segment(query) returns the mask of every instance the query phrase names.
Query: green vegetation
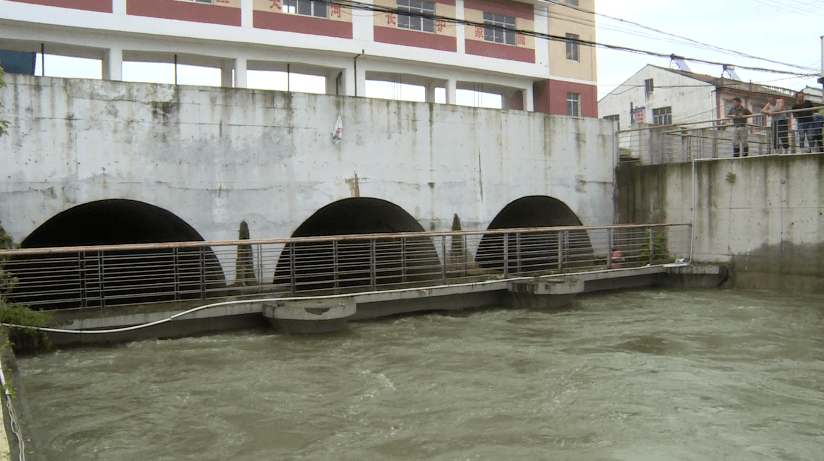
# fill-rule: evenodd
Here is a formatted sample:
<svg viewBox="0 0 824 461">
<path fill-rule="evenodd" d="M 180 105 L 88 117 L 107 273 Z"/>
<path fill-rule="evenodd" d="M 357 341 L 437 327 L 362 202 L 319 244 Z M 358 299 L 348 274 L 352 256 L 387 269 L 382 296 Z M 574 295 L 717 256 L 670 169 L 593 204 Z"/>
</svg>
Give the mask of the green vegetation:
<svg viewBox="0 0 824 461">
<path fill-rule="evenodd" d="M 654 240 L 652 246 L 653 254 L 651 260 L 650 255 L 650 245 L 647 243 L 640 249 L 640 253 L 644 262 L 648 262 L 652 261 L 652 263 L 667 261 L 670 257 L 668 253 L 668 245 L 665 230 L 660 230 L 654 234 Z M 645 237 L 646 242 L 650 241 L 650 230 L 646 230 Z"/>
</svg>

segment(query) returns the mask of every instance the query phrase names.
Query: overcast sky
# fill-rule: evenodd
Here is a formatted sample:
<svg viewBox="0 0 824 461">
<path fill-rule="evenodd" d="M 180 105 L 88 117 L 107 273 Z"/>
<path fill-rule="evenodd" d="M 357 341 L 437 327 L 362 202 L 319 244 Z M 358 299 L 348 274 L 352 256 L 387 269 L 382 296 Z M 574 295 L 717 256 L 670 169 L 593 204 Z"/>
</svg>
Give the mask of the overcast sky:
<svg viewBox="0 0 824 461">
<path fill-rule="evenodd" d="M 804 73 L 821 71 L 821 37 L 824 33 L 824 0 L 810 0 L 781 1 L 775 0 L 660 0 L 653 2 L 646 0 L 596 0 L 596 12 L 602 16 L 596 16 L 598 43 L 624 46 L 667 54 L 672 54 L 743 66 L 758 67 Z M 647 64 L 669 67 L 671 59 L 598 48 L 598 71 L 599 99 Z M 751 71 L 738 67 L 735 71 L 743 80 L 800 90 L 808 85 L 821 88 L 815 77 L 801 78 L 788 75 Z M 771 62 L 743 57 L 729 52 L 718 52 L 701 45 L 688 43 L 684 40 L 604 17 L 610 16 L 652 27 L 661 31 L 730 50 L 775 61 L 813 68 L 809 71 L 791 68 Z M 687 62 L 692 71 L 720 77 L 723 70 L 721 66 Z"/>
</svg>

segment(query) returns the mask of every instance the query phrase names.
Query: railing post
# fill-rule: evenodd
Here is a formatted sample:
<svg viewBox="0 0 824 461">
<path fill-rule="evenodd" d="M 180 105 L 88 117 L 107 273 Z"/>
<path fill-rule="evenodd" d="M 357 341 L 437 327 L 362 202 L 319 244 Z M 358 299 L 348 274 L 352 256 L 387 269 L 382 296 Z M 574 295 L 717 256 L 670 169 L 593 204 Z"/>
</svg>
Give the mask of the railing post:
<svg viewBox="0 0 824 461">
<path fill-rule="evenodd" d="M 441 238 L 442 259 L 441 268 L 442 283 L 446 284 L 447 272 L 447 254 L 446 237 L 444 234 Z"/>
<path fill-rule="evenodd" d="M 370 239 L 370 268 L 371 288 L 374 292 L 377 288 L 377 275 L 376 252 L 376 239 L 372 238 L 374 239 Z"/>
<path fill-rule="evenodd" d="M 401 281 L 406 282 L 407 265 L 406 254 L 406 238 L 402 236 L 401 241 Z"/>
<path fill-rule="evenodd" d="M 508 277 L 508 264 L 509 260 L 508 243 L 508 238 L 509 234 L 503 234 L 503 273 L 504 277 Z"/>
<path fill-rule="evenodd" d="M 650 236 L 649 249 L 650 256 L 649 259 L 649 264 L 652 265 L 654 260 L 654 226 L 650 224 L 649 231 Z"/>
<path fill-rule="evenodd" d="M 201 300 L 206 300 L 206 278 L 205 255 L 205 247 L 201 246 L 199 249 L 200 276 L 201 294 Z"/>
<path fill-rule="evenodd" d="M 336 293 L 338 293 L 339 285 L 338 247 L 338 241 L 334 240 L 332 243 L 333 263 L 332 272 L 333 270 L 333 287 Z"/>
<path fill-rule="evenodd" d="M 81 308 L 86 308 L 87 304 L 86 295 L 87 297 L 86 284 L 85 257 L 85 252 L 78 252 L 79 281 L 80 287 L 80 302 Z"/>
<path fill-rule="evenodd" d="M 521 257 L 521 234 L 519 231 L 516 235 L 516 273 L 520 274 L 522 272 Z"/>
<path fill-rule="evenodd" d="M 612 268 L 612 255 L 614 243 L 614 238 L 613 231 L 614 229 L 610 227 L 608 230 L 608 241 L 607 262 L 606 266 L 608 270 Z"/>
<path fill-rule="evenodd" d="M 180 284 L 179 261 L 179 248 L 175 247 L 173 250 L 173 259 L 174 281 L 174 299 L 179 301 L 180 297 Z"/>
<path fill-rule="evenodd" d="M 297 292 L 296 281 L 296 263 L 295 258 L 296 254 L 295 249 L 295 243 L 288 243 L 289 253 L 290 275 L 290 291 L 292 296 L 295 296 Z"/>
<path fill-rule="evenodd" d="M 97 251 L 98 265 L 98 285 L 99 289 L 100 307 L 102 311 L 105 307 L 104 292 L 104 257 L 102 251 Z"/>
<path fill-rule="evenodd" d="M 560 230 L 562 231 L 558 231 L 558 271 L 563 274 L 563 258 L 564 260 L 563 250 L 564 238 L 565 240 L 564 233 L 566 231 Z"/>
</svg>

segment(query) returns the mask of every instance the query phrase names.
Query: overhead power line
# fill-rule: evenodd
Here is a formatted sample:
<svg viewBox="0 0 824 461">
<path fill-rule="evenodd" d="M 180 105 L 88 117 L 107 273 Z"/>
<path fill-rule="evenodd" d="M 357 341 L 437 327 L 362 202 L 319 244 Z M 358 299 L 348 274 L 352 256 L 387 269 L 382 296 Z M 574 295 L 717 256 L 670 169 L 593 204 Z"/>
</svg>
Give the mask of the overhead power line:
<svg viewBox="0 0 824 461">
<path fill-rule="evenodd" d="M 329 3 L 336 4 L 354 9 L 366 10 L 375 12 L 401 15 L 428 19 L 439 20 L 449 23 L 471 26 L 492 28 L 516 33 L 537 38 L 592 47 L 596 47 L 666 58 L 672 58 L 673 54 L 668 54 L 624 46 L 607 44 L 578 38 L 572 38 L 522 29 L 511 29 L 463 19 L 452 18 L 444 16 L 406 11 L 391 7 L 363 3 L 352 0 L 330 0 Z M 737 68 L 761 72 L 808 77 L 817 76 L 817 72 L 805 74 L 800 73 L 752 66 L 739 65 L 726 62 L 721 62 L 689 57 L 679 56 L 679 58 L 692 62 L 722 66 L 727 65 L 733 65 Z M 809 71 L 813 69 L 801 68 Z"/>
<path fill-rule="evenodd" d="M 783 62 L 761 57 L 738 51 L 698 41 L 688 37 L 682 36 L 668 32 L 652 27 L 635 22 L 611 16 L 593 11 L 584 10 L 564 3 L 557 4 L 571 9 L 581 11 L 623 23 L 639 27 L 664 35 L 673 37 L 693 43 L 700 46 L 705 49 L 710 49 L 720 51 L 739 56 L 763 61 L 809 71 L 815 71 L 816 69 L 809 67 Z"/>
</svg>

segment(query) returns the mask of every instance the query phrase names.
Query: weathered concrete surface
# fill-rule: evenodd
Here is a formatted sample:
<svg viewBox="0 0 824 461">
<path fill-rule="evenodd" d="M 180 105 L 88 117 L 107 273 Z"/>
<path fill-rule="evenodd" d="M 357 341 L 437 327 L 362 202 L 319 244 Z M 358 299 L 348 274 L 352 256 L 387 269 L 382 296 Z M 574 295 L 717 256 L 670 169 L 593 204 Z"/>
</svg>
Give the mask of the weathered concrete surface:
<svg viewBox="0 0 824 461">
<path fill-rule="evenodd" d="M 661 222 L 694 222 L 693 261 L 713 263 L 733 263 L 733 281 L 738 287 L 824 293 L 824 156 L 813 154 L 780 156 L 761 156 L 700 162 L 649 166 L 622 163 L 617 170 L 618 218 L 620 222 L 656 223 Z"/>
<path fill-rule="evenodd" d="M 255 238 L 287 237 L 321 206 L 356 195 L 385 199 L 408 211 L 427 230 L 448 230 L 457 213 L 465 230 L 483 229 L 507 203 L 528 195 L 547 195 L 565 202 L 587 226 L 613 224 L 614 169 L 616 153 L 612 124 L 602 120 L 432 104 L 243 89 L 196 87 L 7 75 L 8 87 L 0 91 L 10 134 L 0 139 L 0 221 L 18 242 L 53 215 L 89 201 L 118 198 L 137 200 L 168 210 L 196 229 L 207 240 L 234 239 L 240 220 L 245 220 Z M 335 145 L 330 137 L 339 114 L 343 123 L 343 140 Z"/>
</svg>

